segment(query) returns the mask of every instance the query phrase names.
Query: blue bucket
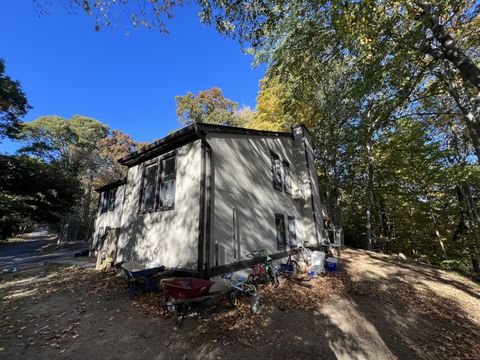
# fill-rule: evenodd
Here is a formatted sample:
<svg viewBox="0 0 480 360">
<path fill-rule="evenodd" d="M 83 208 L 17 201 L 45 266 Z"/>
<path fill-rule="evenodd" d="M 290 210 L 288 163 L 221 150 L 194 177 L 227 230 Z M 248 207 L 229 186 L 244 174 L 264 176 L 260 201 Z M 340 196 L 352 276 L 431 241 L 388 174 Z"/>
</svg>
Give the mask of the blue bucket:
<svg viewBox="0 0 480 360">
<path fill-rule="evenodd" d="M 333 272 L 337 270 L 337 263 L 333 262 L 327 262 L 327 271 Z"/>
</svg>

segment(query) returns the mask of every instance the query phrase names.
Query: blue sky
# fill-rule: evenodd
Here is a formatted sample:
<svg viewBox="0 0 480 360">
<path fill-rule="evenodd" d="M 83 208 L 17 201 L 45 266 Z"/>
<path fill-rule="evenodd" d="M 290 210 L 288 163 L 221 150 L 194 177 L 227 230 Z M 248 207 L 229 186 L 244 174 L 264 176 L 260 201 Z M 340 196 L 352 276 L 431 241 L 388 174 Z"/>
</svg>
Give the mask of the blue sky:
<svg viewBox="0 0 480 360">
<path fill-rule="evenodd" d="M 177 9 L 175 18 L 167 23 L 170 34 L 162 34 L 157 30 L 136 30 L 127 23 L 95 32 L 93 19 L 80 12 L 70 13 L 61 7 L 50 7 L 50 15 L 38 16 L 32 0 L 0 1 L 0 57 L 6 61 L 6 74 L 20 81 L 33 108 L 23 120 L 30 121 L 42 115 L 57 115 L 68 118 L 75 114 L 90 116 L 108 124 L 112 128 L 131 134 L 137 141 L 150 141 L 163 137 L 171 130 L 179 127 L 175 114 L 175 95 L 182 95 L 189 91 L 195 92 L 218 85 L 223 91 L 225 96 L 243 105 L 254 107 L 258 89 L 258 81 L 263 77 L 264 67 L 252 68 L 252 57 L 243 54 L 237 42 L 223 37 L 212 28 L 201 24 L 194 8 L 190 7 Z M 0 151 L 12 152 L 19 146 L 6 140 L 0 146 Z"/>
</svg>

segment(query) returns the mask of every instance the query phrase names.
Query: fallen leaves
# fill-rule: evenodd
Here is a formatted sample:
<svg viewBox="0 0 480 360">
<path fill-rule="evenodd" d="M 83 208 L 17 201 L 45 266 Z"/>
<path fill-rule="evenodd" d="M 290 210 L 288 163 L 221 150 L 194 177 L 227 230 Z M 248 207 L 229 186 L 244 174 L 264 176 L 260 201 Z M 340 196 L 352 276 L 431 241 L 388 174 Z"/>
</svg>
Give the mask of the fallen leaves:
<svg viewBox="0 0 480 360">
<path fill-rule="evenodd" d="M 85 341 L 89 334 L 83 334 L 81 325 L 93 318 L 101 319 L 101 325 L 94 328 L 94 337 L 106 339 L 118 327 L 157 317 L 170 334 L 164 345 L 174 350 L 180 347 L 193 348 L 191 341 L 231 350 L 240 344 L 252 348 L 258 348 L 259 342 L 265 346 L 284 346 L 291 349 L 302 349 L 315 337 L 319 339 L 324 335 L 325 327 L 315 327 L 310 319 L 320 315 L 323 306 L 335 296 L 371 302 L 372 306 L 387 308 L 393 311 L 371 315 L 379 322 L 390 324 L 395 314 L 408 314 L 416 321 L 428 321 L 431 327 L 428 333 L 423 332 L 422 322 L 409 324 L 405 321 L 404 326 L 418 326 L 419 332 L 415 334 L 395 334 L 395 341 L 404 344 L 415 351 L 419 358 L 474 358 L 480 351 L 478 341 L 480 337 L 479 325 L 472 321 L 472 315 L 460 310 L 458 304 L 418 282 L 418 273 L 405 269 L 400 276 L 384 276 L 378 260 L 362 261 L 369 266 L 365 270 L 348 265 L 348 259 L 344 259 L 341 270 L 334 273 L 326 273 L 311 280 L 311 289 L 283 278 L 278 289 L 268 285 L 259 285 L 261 311 L 257 314 L 250 313 L 250 297 L 243 298 L 237 308 L 230 308 L 225 300 L 201 312 L 197 310 L 189 312 L 188 324 L 178 330 L 163 305 L 164 293 L 160 291 L 146 293 L 129 300 L 125 280 L 116 276 L 114 272 L 100 273 L 74 268 L 56 267 L 35 276 L 35 280 L 12 285 L 2 289 L 3 293 L 22 290 L 35 292 L 24 300 L 5 299 L 0 305 L 0 330 L 14 347 L 30 347 L 53 351 L 55 355 L 66 354 L 69 344 Z M 309 324 L 309 329 L 291 323 L 297 316 L 303 316 Z M 59 298 L 72 302 L 63 304 L 61 309 L 46 306 Z M 43 311 L 33 313 L 29 312 L 29 304 L 36 304 Z M 138 335 L 141 339 L 153 336 L 147 332 Z M 117 306 L 112 306 L 112 299 Z"/>
</svg>

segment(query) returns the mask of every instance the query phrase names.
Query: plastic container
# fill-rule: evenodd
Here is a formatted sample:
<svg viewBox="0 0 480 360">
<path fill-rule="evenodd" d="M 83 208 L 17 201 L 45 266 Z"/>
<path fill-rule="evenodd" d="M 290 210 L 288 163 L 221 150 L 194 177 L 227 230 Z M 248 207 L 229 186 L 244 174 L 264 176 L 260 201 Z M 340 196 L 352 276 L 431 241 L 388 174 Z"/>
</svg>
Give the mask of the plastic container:
<svg viewBox="0 0 480 360">
<path fill-rule="evenodd" d="M 338 259 L 336 258 L 330 257 L 326 259 L 327 266 L 326 267 L 328 271 L 337 271 L 338 267 Z"/>
<path fill-rule="evenodd" d="M 311 271 L 313 271 L 317 274 L 324 272 L 325 266 L 325 252 L 315 251 L 312 253 L 311 260 L 312 262 Z"/>
<path fill-rule="evenodd" d="M 312 266 L 319 266 L 324 267 L 325 263 L 325 253 L 323 252 L 317 251 L 312 252 L 311 261 Z"/>
<path fill-rule="evenodd" d="M 199 297 L 205 295 L 209 292 L 210 288 L 213 284 L 213 282 L 208 280 L 201 279 L 188 277 L 183 278 L 178 278 L 164 279 L 161 283 L 165 291 L 171 298 L 176 299 L 186 299 L 190 298 Z"/>
</svg>

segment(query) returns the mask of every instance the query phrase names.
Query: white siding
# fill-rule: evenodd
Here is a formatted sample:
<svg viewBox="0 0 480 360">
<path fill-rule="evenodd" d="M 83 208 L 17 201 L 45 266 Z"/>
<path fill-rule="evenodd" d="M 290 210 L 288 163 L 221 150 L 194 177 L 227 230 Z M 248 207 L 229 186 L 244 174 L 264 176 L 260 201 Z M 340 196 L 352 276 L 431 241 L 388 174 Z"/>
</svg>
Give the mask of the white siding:
<svg viewBox="0 0 480 360">
<path fill-rule="evenodd" d="M 126 189 L 124 208 L 121 220 L 121 230 L 118 244 L 117 261 L 136 261 L 153 264 L 160 264 L 170 267 L 196 269 L 198 249 L 199 205 L 201 162 L 201 149 L 199 140 L 176 149 L 176 184 L 174 209 L 147 213 L 139 213 L 139 206 L 143 164 L 139 164 L 129 168 Z"/>
<path fill-rule="evenodd" d="M 305 212 L 304 207 L 311 205 L 310 199 L 295 200 L 283 191 L 276 190 L 273 186 L 271 156 L 271 150 L 282 159 L 289 162 L 293 177 L 294 187 L 301 187 L 304 193 L 310 194 L 306 168 L 305 151 L 301 151 L 291 137 L 270 137 L 235 135 L 230 134 L 226 135 L 214 133 L 209 135 L 208 140 L 213 150 L 215 172 L 214 177 L 214 213 L 212 237 L 212 260 L 214 265 L 222 265 L 246 259 L 246 254 L 258 249 L 267 249 L 273 252 L 277 252 L 275 221 L 275 214 L 283 214 L 287 224 L 287 216 L 295 216 L 297 241 L 301 242 L 315 237 L 311 212 Z M 233 238 L 233 207 L 236 208 L 240 242 L 240 259 L 234 259 L 235 244 Z"/>
<path fill-rule="evenodd" d="M 110 211 L 101 212 L 101 203 L 97 210 L 97 215 L 95 223 L 95 228 L 92 247 L 95 251 L 105 249 L 105 245 L 114 246 L 114 244 L 100 244 L 98 242 L 100 237 L 104 232 L 107 227 L 111 229 L 118 229 L 120 225 L 123 204 L 125 185 L 121 185 L 116 188 L 116 192 L 115 203 L 114 209 Z M 97 248 L 101 245 L 102 245 L 102 248 Z M 100 198 L 104 195 L 100 194 Z M 111 239 L 115 241 L 117 239 Z"/>
</svg>

